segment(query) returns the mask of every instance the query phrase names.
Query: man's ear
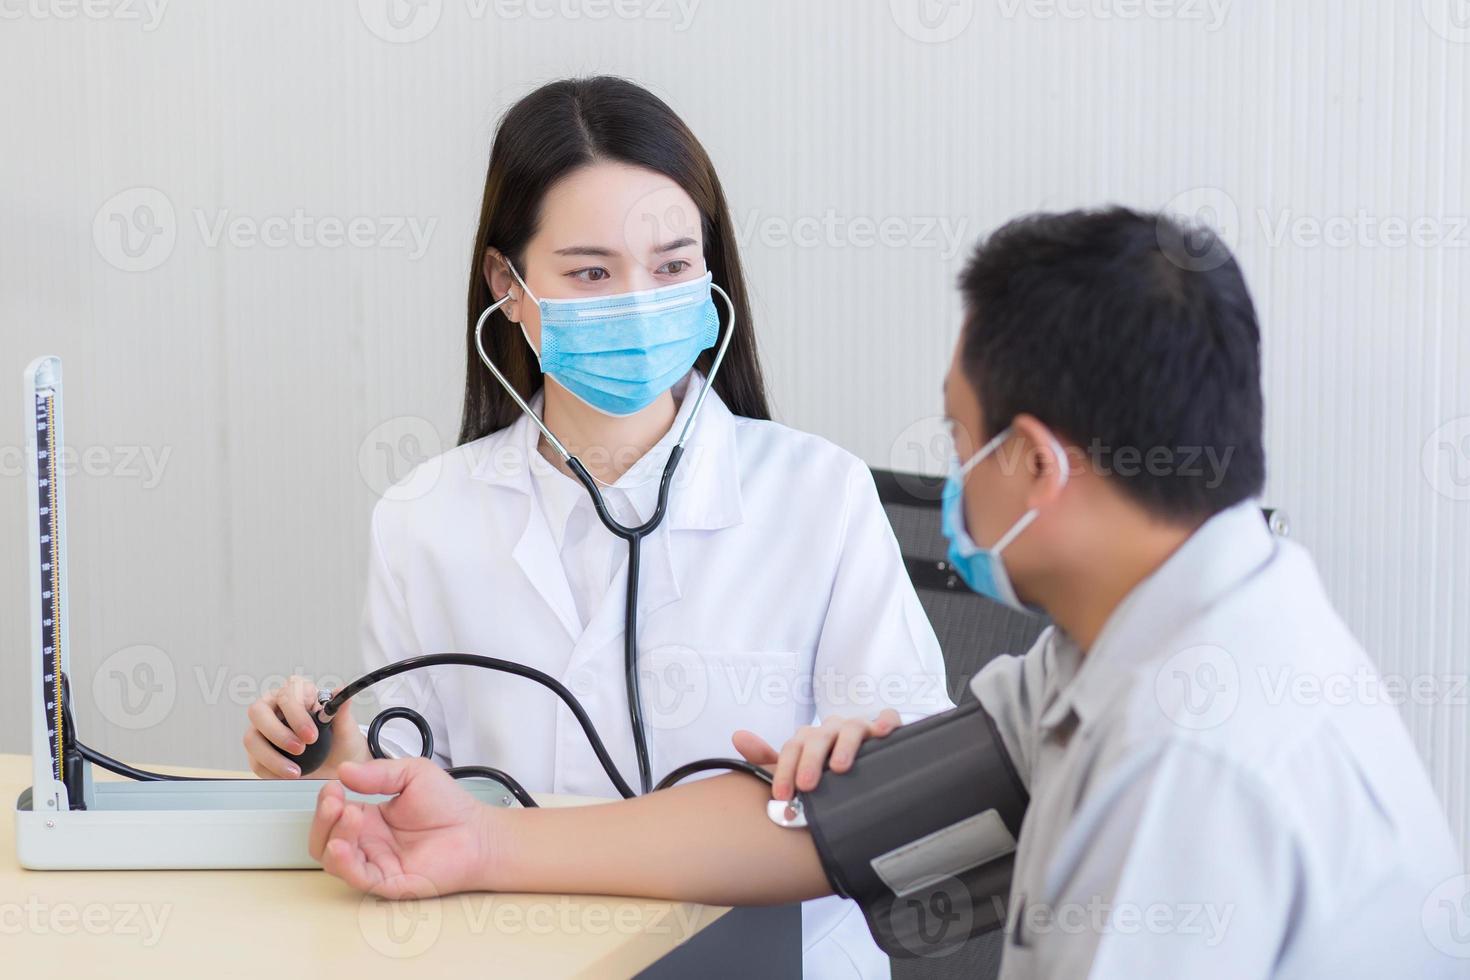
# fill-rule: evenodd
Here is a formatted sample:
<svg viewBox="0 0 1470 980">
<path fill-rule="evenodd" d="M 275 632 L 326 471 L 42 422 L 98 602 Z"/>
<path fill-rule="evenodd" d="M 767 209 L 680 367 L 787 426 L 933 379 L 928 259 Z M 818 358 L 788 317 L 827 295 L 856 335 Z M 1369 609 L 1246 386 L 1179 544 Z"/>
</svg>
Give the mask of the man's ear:
<svg viewBox="0 0 1470 980">
<path fill-rule="evenodd" d="M 487 247 L 482 258 L 482 271 L 491 293 L 492 302 L 500 300 L 508 294 L 512 296 L 511 300 L 501 307 L 501 311 L 513 322 L 520 323 L 520 303 L 522 296 L 522 291 L 509 269 L 506 259 L 498 249 Z"/>
<path fill-rule="evenodd" d="M 1026 470 L 1031 478 L 1027 502 L 1028 507 L 1039 508 L 1053 501 L 1065 484 L 1070 462 L 1066 457 L 1066 448 L 1052 431 L 1032 415 L 1022 412 L 1013 419 L 1013 429 L 1024 441 Z"/>
</svg>

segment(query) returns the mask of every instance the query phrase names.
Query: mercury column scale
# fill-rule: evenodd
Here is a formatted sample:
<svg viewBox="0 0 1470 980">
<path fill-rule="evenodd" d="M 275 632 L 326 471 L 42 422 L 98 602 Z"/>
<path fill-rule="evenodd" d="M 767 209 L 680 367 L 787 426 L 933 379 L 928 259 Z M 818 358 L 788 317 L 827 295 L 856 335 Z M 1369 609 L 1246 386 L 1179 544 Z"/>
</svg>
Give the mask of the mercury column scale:
<svg viewBox="0 0 1470 980">
<path fill-rule="evenodd" d="M 316 868 L 307 850 L 308 831 L 322 780 L 259 780 L 254 778 L 156 782 L 94 780 L 92 763 L 81 757 L 74 718 L 85 713 L 73 697 L 67 612 L 65 476 L 63 470 L 62 371 L 60 358 L 49 355 L 32 362 L 25 371 L 27 459 L 33 481 L 28 491 L 32 624 L 30 701 L 33 785 L 17 798 L 15 815 L 18 858 L 23 867 L 34 869 Z M 507 787 L 491 778 L 465 778 L 459 784 L 483 802 L 508 806 L 514 802 Z"/>
</svg>

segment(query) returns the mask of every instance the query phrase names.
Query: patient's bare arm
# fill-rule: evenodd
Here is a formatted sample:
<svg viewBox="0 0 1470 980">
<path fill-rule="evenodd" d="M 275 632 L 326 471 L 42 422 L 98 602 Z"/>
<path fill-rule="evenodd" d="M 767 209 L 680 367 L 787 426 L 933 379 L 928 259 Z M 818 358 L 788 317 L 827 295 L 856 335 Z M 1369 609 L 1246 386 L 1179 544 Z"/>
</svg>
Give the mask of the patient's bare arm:
<svg viewBox="0 0 1470 980">
<path fill-rule="evenodd" d="M 777 827 L 764 814 L 771 793 L 765 784 L 740 773 L 703 780 L 636 799 L 583 807 L 508 810 L 480 805 L 438 767 L 420 758 L 343 764 L 339 783 L 329 783 L 320 794 L 309 848 L 326 870 L 359 889 L 391 897 L 476 890 L 633 895 L 727 905 L 776 904 L 812 898 L 831 892 L 807 831 Z M 357 792 L 396 795 L 381 805 L 345 801 L 342 785 Z"/>
</svg>

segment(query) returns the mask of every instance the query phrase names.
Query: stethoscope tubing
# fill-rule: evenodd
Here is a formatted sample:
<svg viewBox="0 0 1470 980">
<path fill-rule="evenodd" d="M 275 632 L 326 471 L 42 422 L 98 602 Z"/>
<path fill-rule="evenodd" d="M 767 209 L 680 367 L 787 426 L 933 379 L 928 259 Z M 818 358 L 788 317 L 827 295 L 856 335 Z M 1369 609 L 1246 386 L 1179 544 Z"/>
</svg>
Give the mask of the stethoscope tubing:
<svg viewBox="0 0 1470 980">
<path fill-rule="evenodd" d="M 511 299 L 510 293 L 486 308 L 477 321 L 474 336 L 477 351 L 482 361 L 508 394 L 539 429 L 589 495 L 599 519 L 609 532 L 627 543 L 628 553 L 625 605 L 624 653 L 625 685 L 641 791 L 646 794 L 652 790 L 652 775 L 642 703 L 637 651 L 637 610 L 642 541 L 660 526 L 666 514 L 672 480 L 683 454 L 684 447 L 722 364 L 736 328 L 737 314 L 733 302 L 723 288 L 712 282 L 709 288 L 721 296 L 729 312 L 728 322 L 705 382 L 697 393 L 695 402 L 663 467 L 654 513 L 641 524 L 631 527 L 622 524 L 612 514 L 595 479 L 580 460 L 568 450 L 511 384 L 485 351 L 482 334 L 489 316 Z"/>
<path fill-rule="evenodd" d="M 519 394 L 485 352 L 481 337 L 487 317 L 510 299 L 509 294 L 486 309 L 477 320 L 474 340 L 482 361 L 524 412 L 529 416 L 589 494 L 600 521 L 615 536 L 627 542 L 629 551 L 625 612 L 625 680 L 642 793 L 659 791 L 699 772 L 719 770 L 742 771 L 769 784 L 773 777 L 764 769 L 741 759 L 700 759 L 678 767 L 653 786 L 641 700 L 641 686 L 637 668 L 637 604 L 642 540 L 656 531 L 666 516 L 671 485 L 689 436 L 722 363 L 736 327 L 736 309 L 725 290 L 711 282 L 726 304 L 731 315 L 707 378 L 663 467 L 654 514 L 633 528 L 614 519 L 594 478 L 578 458 L 569 452 Z M 564 684 L 538 669 L 512 661 L 475 654 L 457 652 L 422 655 L 393 662 L 359 677 L 335 693 L 324 693 L 318 711 L 325 721 L 357 694 L 388 677 L 433 666 L 476 666 L 524 677 L 552 690 L 573 714 L 604 771 L 620 795 L 627 799 L 637 795 L 621 774 L 585 709 Z M 384 724 L 401 718 L 413 724 L 422 736 L 421 756 L 430 757 L 433 750 L 432 732 L 426 720 L 416 710 L 398 705 L 378 713 L 369 726 L 368 739 L 371 756 L 385 758 L 379 739 Z M 182 777 L 135 768 L 86 746 L 73 736 L 73 745 L 82 757 L 117 774 L 142 781 L 211 779 L 207 777 Z M 468 764 L 446 770 L 456 778 L 476 776 L 499 780 L 525 807 L 538 805 L 517 780 L 498 768 Z M 66 698 L 67 730 L 75 732 L 69 718 L 70 704 Z"/>
</svg>

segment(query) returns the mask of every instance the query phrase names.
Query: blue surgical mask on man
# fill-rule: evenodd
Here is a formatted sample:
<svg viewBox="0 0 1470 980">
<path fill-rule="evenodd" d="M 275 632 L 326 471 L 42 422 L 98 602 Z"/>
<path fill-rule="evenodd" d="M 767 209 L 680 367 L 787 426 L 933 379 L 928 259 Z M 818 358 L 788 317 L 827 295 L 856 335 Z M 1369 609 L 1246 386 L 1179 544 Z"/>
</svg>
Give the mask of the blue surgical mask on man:
<svg viewBox="0 0 1470 980">
<path fill-rule="evenodd" d="M 948 542 L 948 561 L 969 588 L 1011 608 L 1027 612 L 1037 611 L 1019 601 L 1002 558 L 1002 553 L 1035 519 L 1039 512 L 1035 507 L 1021 516 L 991 548 L 982 548 L 975 543 L 966 529 L 964 501 L 964 486 L 968 474 L 980 463 L 998 450 L 1013 432 L 1008 426 L 962 464 L 956 454 L 952 455 L 942 497 L 942 531 Z M 1058 461 L 1060 484 L 1064 486 L 1069 476 L 1068 458 L 1054 438 L 1050 445 Z"/>
<path fill-rule="evenodd" d="M 537 299 L 511 263 L 507 263 L 514 277 L 541 312 L 541 342 L 538 357 L 541 371 L 595 410 L 610 416 L 628 416 L 641 411 L 680 381 L 692 367 L 700 353 L 716 345 L 720 324 L 711 291 L 712 275 L 649 290 L 612 295 L 570 299 Z"/>
</svg>

